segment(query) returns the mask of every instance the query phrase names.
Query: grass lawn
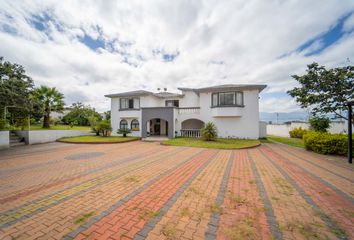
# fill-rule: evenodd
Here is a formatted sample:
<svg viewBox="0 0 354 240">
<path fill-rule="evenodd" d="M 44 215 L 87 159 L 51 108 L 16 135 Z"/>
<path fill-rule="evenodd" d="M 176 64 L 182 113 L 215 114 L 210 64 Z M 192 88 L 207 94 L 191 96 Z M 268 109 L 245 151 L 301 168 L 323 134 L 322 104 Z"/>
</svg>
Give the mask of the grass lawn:
<svg viewBox="0 0 354 240">
<path fill-rule="evenodd" d="M 77 137 L 67 137 L 59 139 L 58 141 L 72 143 L 119 143 L 132 141 L 140 139 L 141 138 L 135 137 L 129 137 L 113 136 L 109 136 L 105 137 L 101 136 L 79 136 Z"/>
<path fill-rule="evenodd" d="M 41 124 L 35 124 L 37 125 L 32 125 L 30 126 L 30 130 L 83 130 L 84 131 L 89 130 L 87 131 L 91 130 L 91 127 L 87 126 L 73 126 L 72 128 L 68 125 L 51 125 L 49 129 L 44 128 L 43 129 Z M 27 127 L 23 129 L 26 130 L 28 130 L 28 127 Z M 19 127 L 18 130 L 21 130 Z"/>
<path fill-rule="evenodd" d="M 303 148 L 305 148 L 304 143 L 302 139 L 294 138 L 282 137 L 278 136 L 268 135 L 267 138 L 268 140 L 285 144 L 292 146 Z"/>
<path fill-rule="evenodd" d="M 194 138 L 176 138 L 174 139 L 170 139 L 163 142 L 163 144 L 167 145 L 182 146 L 196 147 L 211 148 L 230 149 L 234 149 L 252 147 L 256 146 L 260 144 L 260 140 L 253 140 L 235 139 L 231 139 L 219 138 L 215 141 L 204 141 L 200 139 Z"/>
</svg>

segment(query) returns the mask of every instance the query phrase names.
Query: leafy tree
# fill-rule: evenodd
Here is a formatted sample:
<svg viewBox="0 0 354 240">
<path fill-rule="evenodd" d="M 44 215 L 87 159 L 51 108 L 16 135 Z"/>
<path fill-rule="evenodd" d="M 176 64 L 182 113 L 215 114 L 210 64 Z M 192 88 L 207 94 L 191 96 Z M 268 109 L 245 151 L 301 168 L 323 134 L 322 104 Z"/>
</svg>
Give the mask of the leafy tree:
<svg viewBox="0 0 354 240">
<path fill-rule="evenodd" d="M 52 111 L 58 112 L 62 112 L 64 108 L 64 95 L 57 90 L 56 88 L 52 88 L 45 86 L 41 86 L 38 88 L 36 88 L 33 95 L 35 100 L 39 107 L 39 109 L 42 114 L 43 118 L 43 128 L 49 128 L 50 126 L 50 115 Z"/>
<path fill-rule="evenodd" d="M 201 130 L 201 134 L 203 139 L 207 141 L 215 141 L 217 137 L 217 129 L 214 123 L 213 122 L 209 122 L 205 124 L 205 125 Z"/>
<path fill-rule="evenodd" d="M 310 117 L 309 121 L 311 128 L 312 129 L 316 131 L 323 132 L 327 132 L 327 130 L 330 126 L 330 121 L 328 117 L 323 117 L 315 116 L 311 118 Z"/>
<path fill-rule="evenodd" d="M 99 129 L 103 136 L 108 136 L 108 134 L 111 130 L 112 132 L 112 128 L 109 120 L 103 120 L 99 122 Z"/>
<path fill-rule="evenodd" d="M 105 118 L 106 120 L 110 120 L 111 118 L 111 111 L 110 110 L 105 112 L 104 111 Z"/>
<path fill-rule="evenodd" d="M 295 98 L 302 108 L 306 108 L 310 107 L 314 115 L 321 114 L 333 113 L 338 117 L 346 119 L 348 118 L 340 113 L 346 110 L 345 102 L 354 98 L 354 66 L 339 67 L 327 70 L 324 66 L 321 66 L 317 63 L 313 63 L 307 66 L 308 68 L 305 74 L 301 76 L 295 75 L 292 76 L 295 80 L 299 82 L 301 86 L 286 92 L 291 96 Z"/>
<path fill-rule="evenodd" d="M 7 117 L 9 117 L 13 120 L 10 122 L 14 123 L 14 119 L 27 117 L 30 111 L 31 107 L 30 95 L 33 90 L 33 81 L 30 77 L 26 75 L 25 70 L 22 66 L 18 64 L 14 64 L 3 60 L 3 57 L 0 57 L 0 115 L 3 119 L 5 112 L 5 108 L 8 113 Z"/>
<path fill-rule="evenodd" d="M 95 111 L 95 109 L 85 105 L 80 102 L 79 102 L 72 104 L 70 112 L 68 112 L 64 117 L 63 115 L 62 122 L 65 124 L 69 124 L 75 121 L 77 125 L 84 126 L 92 126 L 90 123 L 90 119 L 92 122 L 92 118 L 96 118 L 96 121 L 100 121 L 102 118 L 100 114 Z"/>
<path fill-rule="evenodd" d="M 122 137 L 126 137 L 128 136 L 126 135 L 131 133 L 131 129 L 127 128 L 121 128 L 117 130 L 118 135 L 119 134 L 122 134 L 124 136 Z"/>
</svg>

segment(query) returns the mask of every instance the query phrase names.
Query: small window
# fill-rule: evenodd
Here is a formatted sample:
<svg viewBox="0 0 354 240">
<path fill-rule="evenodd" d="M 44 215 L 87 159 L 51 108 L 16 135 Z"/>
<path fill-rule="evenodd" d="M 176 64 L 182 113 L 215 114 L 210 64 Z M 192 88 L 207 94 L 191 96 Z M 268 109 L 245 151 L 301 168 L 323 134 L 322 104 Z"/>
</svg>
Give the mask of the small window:
<svg viewBox="0 0 354 240">
<path fill-rule="evenodd" d="M 136 131 L 140 130 L 139 129 L 139 121 L 137 119 L 133 119 L 135 120 L 132 120 L 131 125 L 131 130 Z"/>
<path fill-rule="evenodd" d="M 165 102 L 165 106 L 168 107 L 179 107 L 179 100 L 166 100 Z"/>
<path fill-rule="evenodd" d="M 120 129 L 128 129 L 128 124 L 127 120 L 124 119 L 120 121 Z"/>
</svg>

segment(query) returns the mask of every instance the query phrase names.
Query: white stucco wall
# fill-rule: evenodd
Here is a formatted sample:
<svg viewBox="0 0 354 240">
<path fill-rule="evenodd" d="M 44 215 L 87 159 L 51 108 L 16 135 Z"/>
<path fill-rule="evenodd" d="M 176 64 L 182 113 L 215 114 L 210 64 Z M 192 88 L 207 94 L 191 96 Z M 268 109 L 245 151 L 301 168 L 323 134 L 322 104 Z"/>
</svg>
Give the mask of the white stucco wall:
<svg viewBox="0 0 354 240">
<path fill-rule="evenodd" d="M 179 104 L 180 108 L 187 107 L 200 107 L 200 109 L 196 112 L 178 114 L 178 110 L 174 111 L 175 125 L 174 129 L 178 132 L 181 130 L 181 123 L 187 119 L 198 119 L 206 123 L 210 121 L 214 122 L 218 129 L 218 133 L 220 137 L 225 137 L 258 139 L 260 135 L 259 118 L 259 104 L 258 102 L 259 90 L 245 90 L 244 93 L 244 107 L 226 108 L 219 108 L 214 111 L 211 107 L 211 93 L 200 93 L 199 95 L 192 91 L 183 91 L 184 97 L 182 98 L 160 98 L 153 96 L 140 96 L 140 108 L 149 107 L 165 107 L 165 100 L 179 100 Z M 112 134 L 116 135 L 119 125 L 121 119 L 127 119 L 129 128 L 132 120 L 137 119 L 140 125 L 140 130 L 131 133 L 132 136 L 141 136 L 141 128 L 142 124 L 147 124 L 141 122 L 141 110 L 119 111 L 119 98 L 111 98 L 111 114 Z M 224 112 L 227 116 L 230 112 L 234 115 L 227 117 L 222 117 Z"/>
<path fill-rule="evenodd" d="M 10 142 L 10 136 L 9 131 L 0 131 L 0 149 L 5 149 L 9 147 L 10 145 L 9 146 Z"/>
<path fill-rule="evenodd" d="M 259 137 L 262 138 L 266 137 L 267 135 L 267 123 L 263 121 L 260 121 L 259 124 Z"/>
<path fill-rule="evenodd" d="M 290 137 L 289 132 L 295 128 L 299 128 L 300 127 L 304 129 L 309 129 L 311 124 L 307 123 L 299 123 L 293 122 L 295 123 L 287 124 L 268 124 L 267 127 L 267 134 L 272 135 L 287 137 Z M 334 133 L 346 133 L 347 131 L 347 123 L 344 121 L 340 122 L 331 122 L 330 127 L 327 132 Z"/>
<path fill-rule="evenodd" d="M 15 134 L 21 137 L 24 137 L 25 139 L 26 144 L 34 144 L 51 142 L 55 141 L 60 138 L 65 137 L 83 136 L 86 135 L 93 135 L 92 131 L 69 130 L 40 130 L 38 131 L 15 131 Z"/>
</svg>

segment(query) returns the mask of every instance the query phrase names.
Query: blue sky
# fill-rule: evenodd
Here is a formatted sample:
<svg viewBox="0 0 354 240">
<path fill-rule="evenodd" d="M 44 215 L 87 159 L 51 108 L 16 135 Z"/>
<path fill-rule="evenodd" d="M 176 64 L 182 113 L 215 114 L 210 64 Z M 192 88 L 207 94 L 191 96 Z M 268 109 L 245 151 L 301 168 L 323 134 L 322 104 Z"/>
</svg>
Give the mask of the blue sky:
<svg viewBox="0 0 354 240">
<path fill-rule="evenodd" d="M 109 102 L 103 94 L 140 89 L 155 91 L 159 88 L 167 87 L 171 91 L 177 91 L 177 87 L 201 87 L 211 85 L 231 83 L 244 83 L 267 84 L 268 88 L 262 93 L 260 104 L 261 111 L 272 112 L 287 112 L 300 110 L 294 101 L 285 92 L 297 85 L 290 76 L 294 74 L 303 74 L 307 65 L 315 61 L 328 67 L 342 66 L 354 62 L 354 1 L 344 0 L 339 5 L 337 0 L 291 1 L 280 1 L 240 0 L 221 2 L 212 0 L 200 1 L 173 1 L 151 0 L 142 2 L 137 0 L 125 1 L 88 1 L 83 5 L 81 1 L 33 1 L 19 2 L 6 0 L 0 2 L 0 52 L 5 59 L 23 65 L 38 85 L 43 84 L 57 87 L 65 94 L 68 105 L 75 101 L 81 100 L 103 111 L 109 109 Z"/>
</svg>

